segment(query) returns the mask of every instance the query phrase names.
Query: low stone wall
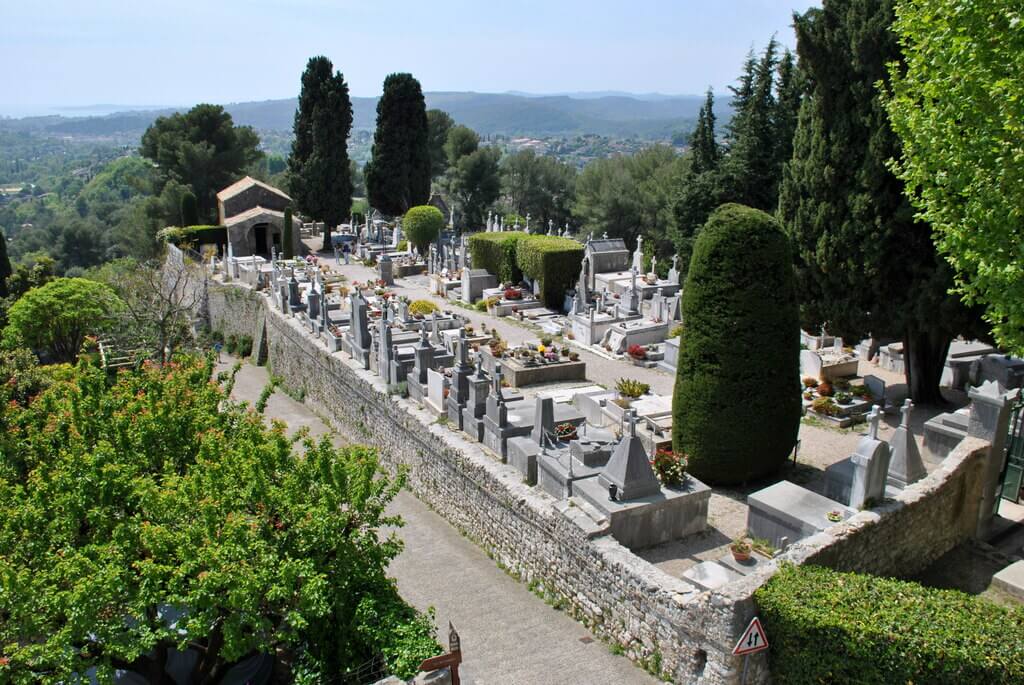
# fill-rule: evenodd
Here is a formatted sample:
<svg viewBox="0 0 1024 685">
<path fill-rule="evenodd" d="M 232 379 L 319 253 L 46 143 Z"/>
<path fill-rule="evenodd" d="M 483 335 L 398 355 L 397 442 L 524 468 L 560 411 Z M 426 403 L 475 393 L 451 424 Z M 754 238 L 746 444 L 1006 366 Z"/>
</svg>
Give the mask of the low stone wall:
<svg viewBox="0 0 1024 685">
<path fill-rule="evenodd" d="M 413 402 L 388 395 L 384 382 L 311 337 L 298 321 L 275 310 L 267 297 L 242 286 L 211 285 L 208 301 L 211 327 L 226 334 L 249 335 L 265 346 L 272 371 L 316 409 L 334 420 L 355 438 L 377 448 L 387 468 L 407 468 L 410 489 L 490 554 L 499 564 L 524 582 L 537 582 L 544 592 L 560 598 L 568 612 L 604 639 L 621 646 L 631 659 L 680 683 L 738 684 L 743 662 L 730 652 L 756 610 L 752 593 L 775 572 L 779 561 L 808 562 L 885 575 L 906 575 L 922 567 L 966 537 L 977 518 L 982 464 L 988 443 L 967 439 L 937 472 L 909 488 L 894 502 L 859 514 L 821 534 L 795 544 L 761 571 L 709 593 L 652 566 L 606 535 L 589 534 L 582 512 L 522 483 L 520 473 L 485 453 L 479 444 L 442 424 Z M 746 683 L 769 682 L 765 653 L 751 657 Z"/>
</svg>

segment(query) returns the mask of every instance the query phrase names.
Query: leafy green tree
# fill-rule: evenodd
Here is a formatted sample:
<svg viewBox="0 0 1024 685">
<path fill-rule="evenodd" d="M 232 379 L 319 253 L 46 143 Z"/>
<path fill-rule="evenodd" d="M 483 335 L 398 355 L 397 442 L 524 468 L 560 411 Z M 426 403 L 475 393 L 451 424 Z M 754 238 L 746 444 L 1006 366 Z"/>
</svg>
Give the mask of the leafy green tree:
<svg viewBox="0 0 1024 685">
<path fill-rule="evenodd" d="M 430 243 L 437 239 L 445 223 L 444 217 L 440 210 L 431 205 L 423 205 L 410 208 L 403 218 L 402 227 L 408 241 L 417 249 L 420 254 L 425 254 Z"/>
<path fill-rule="evenodd" d="M 901 155 L 898 141 L 890 126 L 875 84 L 888 79 L 887 64 L 901 57 L 891 26 L 894 17 L 892 0 L 826 0 L 821 7 L 796 17 L 800 67 L 810 84 L 799 114 L 792 161 L 787 165 L 780 194 L 780 215 L 796 247 L 798 280 L 802 299 L 802 324 L 811 331 L 822 327 L 851 340 L 866 335 L 903 339 L 910 396 L 918 403 L 942 402 L 939 384 L 950 341 L 956 334 L 981 334 L 977 318 L 948 293 L 953 284 L 951 269 L 937 256 L 928 224 L 915 220 L 901 181 L 888 170 L 888 161 Z"/>
<path fill-rule="evenodd" d="M 259 138 L 250 126 L 234 126 L 232 118 L 220 105 L 199 104 L 187 112 L 158 118 L 143 134 L 140 153 L 158 165 L 157 193 L 161 192 L 168 181 L 174 180 L 190 188 L 196 198 L 201 219 L 214 224 L 216 216 L 216 193 L 237 180 L 250 164 L 260 159 L 262 153 L 258 150 Z M 181 209 L 174 205 L 172 217 Z"/>
<path fill-rule="evenodd" d="M 463 216 L 463 222 L 468 227 L 480 227 L 484 224 L 486 212 L 500 196 L 501 180 L 499 166 L 501 152 L 497 147 L 488 146 L 476 150 L 459 158 L 451 171 L 451 189 Z"/>
<path fill-rule="evenodd" d="M 9 295 L 8 280 L 13 272 L 7 250 L 7 241 L 4 232 L 0 230 L 0 298 L 5 298 Z"/>
<path fill-rule="evenodd" d="M 688 457 L 688 470 L 705 482 L 728 484 L 742 483 L 770 474 L 783 464 L 795 444 L 802 411 L 798 386 L 799 364 L 798 304 L 789 241 L 777 221 L 765 212 L 729 203 L 714 211 L 696 241 L 682 299 L 684 326 L 680 344 L 673 404 L 673 450 Z M 738 358 L 751 363 L 735 363 Z"/>
<path fill-rule="evenodd" d="M 180 206 L 181 226 L 191 226 L 199 224 L 199 218 L 197 202 L 194 194 L 189 191 L 182 195 Z"/>
<path fill-rule="evenodd" d="M 341 72 L 333 70 L 333 65 L 327 57 L 319 56 L 310 59 L 302 76 L 302 85 L 294 121 L 294 137 L 289 163 L 289 190 L 300 212 L 324 224 L 323 249 L 330 248 L 332 228 L 347 220 L 351 211 L 353 189 L 347 143 L 352 127 L 353 115 L 348 86 Z"/>
<path fill-rule="evenodd" d="M 424 204 L 430 199 L 431 162 L 425 104 L 420 83 L 409 73 L 396 73 L 386 77 L 382 96 L 377 105 L 377 123 L 372 151 L 372 157 L 365 170 L 367 188 L 370 205 L 388 215 L 401 215 L 413 206 Z"/>
<path fill-rule="evenodd" d="M 478 134 L 470 128 L 462 125 L 456 125 L 451 128 L 448 134 L 444 147 L 449 166 L 455 166 L 462 158 L 471 154 L 479 148 L 480 139 Z"/>
<path fill-rule="evenodd" d="M 437 109 L 427 110 L 428 132 L 428 139 L 431 163 L 431 178 L 435 179 L 443 175 L 449 166 L 448 160 L 445 148 L 449 132 L 454 125 L 454 121 L 447 112 Z"/>
<path fill-rule="evenodd" d="M 108 286 L 81 278 L 60 278 L 25 293 L 8 310 L 8 322 L 3 334 L 4 345 L 9 348 L 24 346 L 30 348 L 49 360 L 60 362 L 72 362 L 76 359 L 86 335 L 100 333 L 108 326 L 114 314 L 124 308 L 124 304 Z"/>
<path fill-rule="evenodd" d="M 502 157 L 501 172 L 503 192 L 513 212 L 523 218 L 529 213 L 532 221 L 545 228 L 549 220 L 560 227 L 570 218 L 577 174 L 575 167 L 545 155 L 537 155 L 530 147 Z"/>
<path fill-rule="evenodd" d="M 183 357 L 168 368 L 151 365 L 118 374 L 112 384 L 102 370 L 82 363 L 35 398 L 20 403 L 12 394 L 18 385 L 4 382 L 0 392 L 4 448 L 0 453 L 0 553 L 5 579 L 0 601 L 3 680 L 16 683 L 67 683 L 94 668 L 99 682 L 111 682 L 115 669 L 128 671 L 150 683 L 170 683 L 165 671 L 171 648 L 192 650 L 196 657 L 190 681 L 202 685 L 221 682 L 239 662 L 256 655 L 284 655 L 296 683 L 347 681 L 357 666 L 382 656 L 389 670 L 409 678 L 421 659 L 438 652 L 430 619 L 403 603 L 386 569 L 402 547 L 395 535 L 380 532 L 402 522 L 384 511 L 404 482 L 381 471 L 375 452 L 361 446 L 337 450 L 326 438 L 317 443 L 305 436 L 298 450 L 280 422 L 267 429 L 259 413 L 232 403 L 218 383 L 211 381 L 212 363 Z"/>
<path fill-rule="evenodd" d="M 285 207 L 283 221 L 284 223 L 282 241 L 283 255 L 283 259 L 292 259 L 294 256 L 294 231 L 292 211 L 291 206 Z"/>
<path fill-rule="evenodd" d="M 892 92 L 886 103 L 893 127 L 902 141 L 902 153 L 895 168 L 921 218 L 932 226 L 939 251 L 956 271 L 955 288 L 968 302 L 985 305 L 985 316 L 999 342 L 1018 354 L 1024 354 L 1024 264 L 1017 248 L 1024 240 L 1020 219 L 1024 200 L 1024 153 L 1021 146 L 1021 123 L 1024 119 L 1024 37 L 1019 6 L 997 0 L 978 0 L 972 2 L 900 0 L 895 26 L 906 64 L 891 66 Z"/>
<path fill-rule="evenodd" d="M 774 124 L 775 149 L 774 172 L 777 181 L 776 186 L 781 183 L 782 173 L 785 164 L 792 158 L 793 142 L 803 95 L 804 84 L 793 53 L 787 49 L 780 60 L 777 71 L 777 84 Z"/>
</svg>

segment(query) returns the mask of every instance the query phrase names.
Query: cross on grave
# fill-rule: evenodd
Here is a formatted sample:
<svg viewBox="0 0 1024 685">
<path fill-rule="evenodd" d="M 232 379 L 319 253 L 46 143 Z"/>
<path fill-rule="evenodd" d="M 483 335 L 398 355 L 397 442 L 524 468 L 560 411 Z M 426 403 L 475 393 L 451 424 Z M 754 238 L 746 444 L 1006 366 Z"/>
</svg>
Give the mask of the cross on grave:
<svg viewBox="0 0 1024 685">
<path fill-rule="evenodd" d="M 496 363 L 494 374 L 492 376 L 492 383 L 493 385 L 492 390 L 497 402 L 502 403 L 504 402 L 504 398 L 502 394 L 502 379 L 503 375 L 500 363 Z"/>
<path fill-rule="evenodd" d="M 485 375 L 483 363 L 483 350 L 478 350 L 475 356 L 476 374 L 476 379 L 484 379 Z"/>
<path fill-rule="evenodd" d="M 868 415 L 869 427 L 868 436 L 873 440 L 878 440 L 878 435 L 879 425 L 881 414 L 879 405 L 873 405 Z"/>
</svg>

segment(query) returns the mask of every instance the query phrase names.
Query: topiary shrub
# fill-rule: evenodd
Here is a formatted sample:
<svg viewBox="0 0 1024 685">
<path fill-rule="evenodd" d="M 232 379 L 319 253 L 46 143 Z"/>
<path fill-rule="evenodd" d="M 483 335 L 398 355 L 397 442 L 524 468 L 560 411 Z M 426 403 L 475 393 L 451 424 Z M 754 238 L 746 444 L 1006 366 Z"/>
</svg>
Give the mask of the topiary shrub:
<svg viewBox="0 0 1024 685">
<path fill-rule="evenodd" d="M 540 298 L 547 306 L 561 310 L 564 300 L 565 291 L 574 284 L 579 275 L 585 248 L 578 241 L 563 237 L 542 235 L 527 235 L 516 244 L 516 261 L 523 274 L 540 282 Z"/>
<path fill-rule="evenodd" d="M 425 254 L 430 243 L 436 240 L 444 226 L 444 218 L 440 210 L 430 205 L 423 205 L 413 207 L 407 211 L 403 219 L 402 227 L 408 241 L 412 243 L 421 255 Z"/>
<path fill-rule="evenodd" d="M 769 654 L 773 681 L 795 685 L 827 683 L 857 683 L 865 685 L 888 685 L 894 683 L 927 683 L 931 685 L 951 685 L 965 683 L 1006 684 L 1024 682 L 1024 611 L 1018 607 L 1008 609 L 958 591 L 936 589 L 905 581 L 834 571 L 823 567 L 786 565 L 754 595 L 771 647 Z"/>
<path fill-rule="evenodd" d="M 483 269 L 496 276 L 501 283 L 518 283 L 522 278 L 522 273 L 516 261 L 516 249 L 517 243 L 529 234 L 513 231 L 492 233 L 484 232 L 476 233 L 469 236 L 468 244 L 474 268 Z"/>
<path fill-rule="evenodd" d="M 688 470 L 700 480 L 722 484 L 740 483 L 772 473 L 785 461 L 795 442 L 802 411 L 800 388 L 793 380 L 799 377 L 799 320 L 790 244 L 776 220 L 764 212 L 735 204 L 726 204 L 712 214 L 695 242 L 682 302 L 684 327 L 680 342 L 673 406 L 673 450 L 689 456 Z"/>
</svg>

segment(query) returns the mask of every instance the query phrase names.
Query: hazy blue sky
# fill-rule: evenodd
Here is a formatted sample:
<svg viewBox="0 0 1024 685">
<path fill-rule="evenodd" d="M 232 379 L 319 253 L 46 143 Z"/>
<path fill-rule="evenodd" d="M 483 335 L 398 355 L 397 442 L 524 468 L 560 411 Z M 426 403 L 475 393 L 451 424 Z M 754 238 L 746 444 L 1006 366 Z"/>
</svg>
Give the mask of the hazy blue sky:
<svg viewBox="0 0 1024 685">
<path fill-rule="evenodd" d="M 188 105 L 201 101 L 221 103 L 296 96 L 301 72 L 308 57 L 325 53 L 344 74 L 354 95 L 377 95 L 385 74 L 408 70 L 419 78 L 425 90 L 523 91 L 538 92 L 617 90 L 634 92 L 699 93 L 709 85 L 720 91 L 735 79 L 746 51 L 761 48 L 774 32 L 782 43 L 792 46 L 791 14 L 818 3 L 799 0 L 528 0 L 497 2 L 485 0 L 179 0 L 172 2 L 149 0 L 3 0 L 0 10 L 1 111 L 35 105 L 82 105 L 99 103 Z"/>
</svg>

